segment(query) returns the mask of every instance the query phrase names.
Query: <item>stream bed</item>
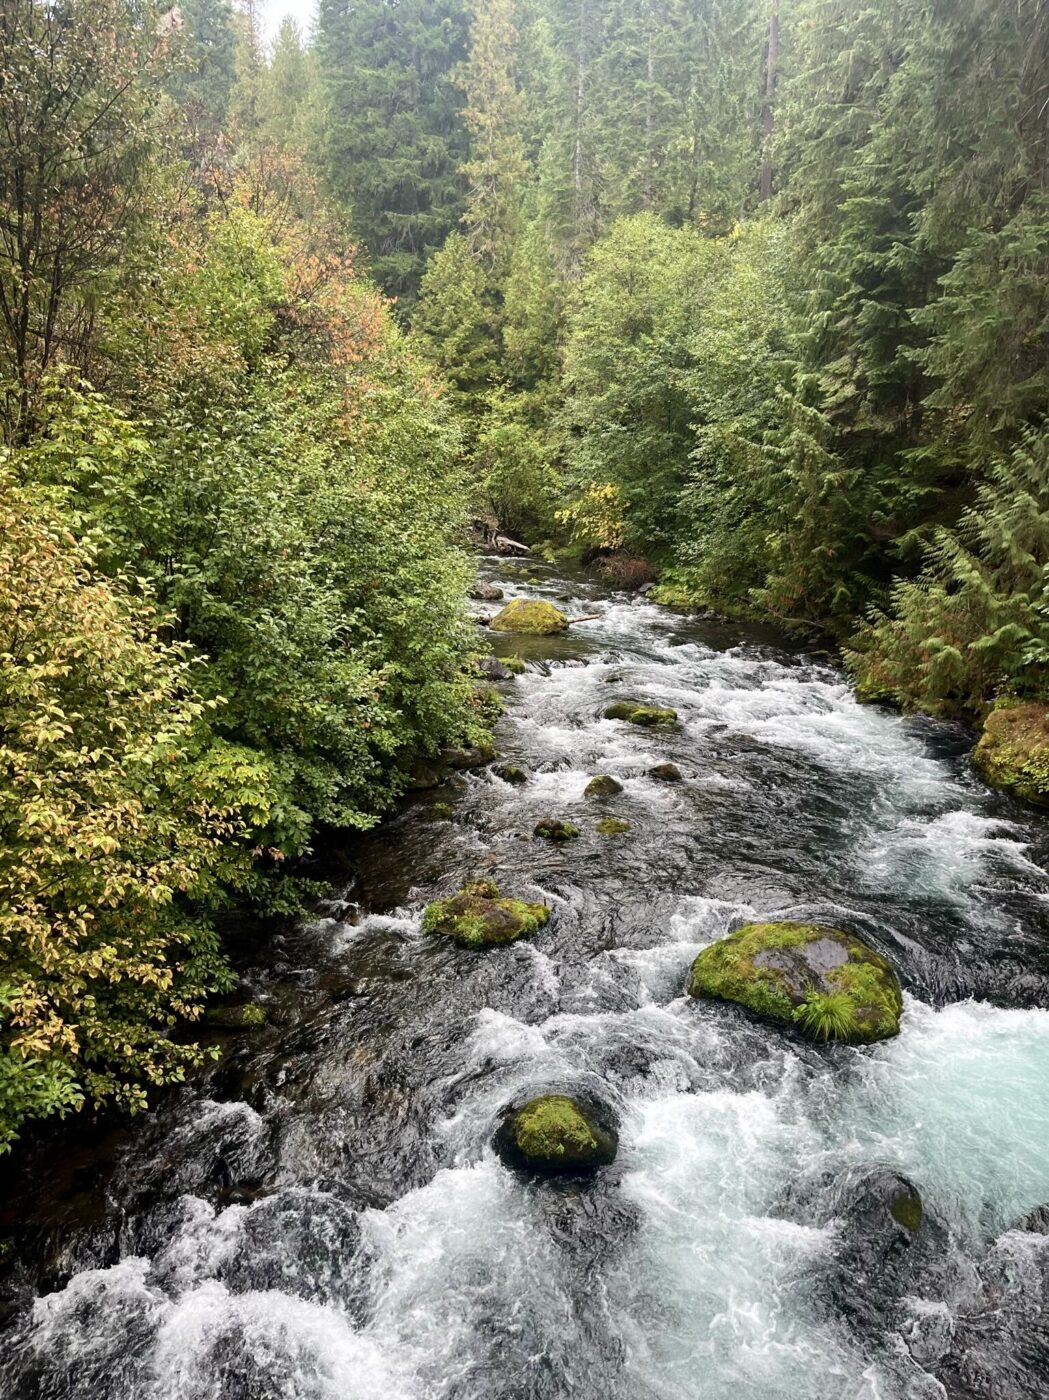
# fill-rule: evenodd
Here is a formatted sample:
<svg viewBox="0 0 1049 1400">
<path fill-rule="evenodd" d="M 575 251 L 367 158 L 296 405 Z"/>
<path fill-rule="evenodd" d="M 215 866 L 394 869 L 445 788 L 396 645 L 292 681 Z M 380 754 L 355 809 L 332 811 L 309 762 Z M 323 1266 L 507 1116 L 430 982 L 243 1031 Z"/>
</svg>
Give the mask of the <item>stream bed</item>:
<svg viewBox="0 0 1049 1400">
<path fill-rule="evenodd" d="M 353 845 L 351 879 L 300 929 L 262 941 L 243 976 L 270 1016 L 264 1030 L 222 1036 L 223 1059 L 140 1119 L 81 1137 L 76 1122 L 43 1138 L 6 1177 L 0 1231 L 15 1244 L 1 1288 L 0 1396 L 7 1400 L 701 1400 L 1022 1400 L 1049 1395 L 1049 1235 L 1015 1225 L 1049 1200 L 1049 824 L 982 785 L 968 766 L 969 736 L 949 726 L 859 705 L 841 673 L 751 629 L 694 620 L 542 565 L 513 577 L 493 558 L 480 571 L 515 596 L 550 598 L 572 615 L 602 614 L 557 638 L 492 637 L 497 653 L 522 656 L 528 669 L 501 685 L 508 709 L 497 730 L 501 758 L 529 774 L 519 787 L 482 768 L 412 798 L 398 817 Z M 699 949 L 756 916 L 828 922 L 854 931 L 895 963 L 906 997 L 900 1037 L 866 1049 L 815 1045 L 728 1005 L 690 1002 L 683 990 Z M 506 1169 L 490 1145 L 501 1108 L 530 1089 L 589 1092 L 610 1105 L 619 1119 L 619 1158 L 591 1181 L 531 1181 Z M 480 874 L 508 893 L 551 905 L 552 921 L 527 941 L 476 953 L 421 934 L 422 907 Z M 920 1191 L 925 1215 L 913 1243 L 882 1248 L 846 1209 L 856 1184 L 878 1170 L 902 1174 Z M 601 717 L 621 697 L 677 709 L 677 730 L 642 729 Z M 560 846 L 531 837 L 541 817 L 569 818 L 583 835 Z M 593 774 L 613 775 L 624 791 L 599 803 L 582 796 Z M 684 781 L 660 782 L 649 769 L 676 763 Z M 607 815 L 631 823 L 619 836 L 596 831 Z"/>
</svg>

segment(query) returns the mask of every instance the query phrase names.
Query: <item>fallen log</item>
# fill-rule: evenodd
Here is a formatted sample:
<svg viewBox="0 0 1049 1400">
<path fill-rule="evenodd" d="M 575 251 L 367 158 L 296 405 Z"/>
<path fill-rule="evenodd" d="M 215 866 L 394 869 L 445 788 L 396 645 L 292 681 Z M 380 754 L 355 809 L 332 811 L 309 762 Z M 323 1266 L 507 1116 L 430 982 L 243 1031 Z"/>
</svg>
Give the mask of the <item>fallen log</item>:
<svg viewBox="0 0 1049 1400">
<path fill-rule="evenodd" d="M 584 622 L 592 620 L 600 620 L 604 614 L 596 613 L 571 618 L 567 619 L 567 625 Z"/>
<path fill-rule="evenodd" d="M 494 544 L 496 548 L 520 550 L 520 551 L 531 553 L 531 547 L 521 542 L 515 541 L 504 535 L 497 534 L 494 539 Z"/>
</svg>

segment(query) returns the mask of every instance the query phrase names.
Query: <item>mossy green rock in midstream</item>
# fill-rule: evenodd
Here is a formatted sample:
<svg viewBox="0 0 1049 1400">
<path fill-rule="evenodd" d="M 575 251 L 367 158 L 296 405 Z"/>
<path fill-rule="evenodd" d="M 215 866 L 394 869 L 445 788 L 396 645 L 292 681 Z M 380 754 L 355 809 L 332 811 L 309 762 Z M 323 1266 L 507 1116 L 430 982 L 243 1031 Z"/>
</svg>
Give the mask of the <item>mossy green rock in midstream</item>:
<svg viewBox="0 0 1049 1400">
<path fill-rule="evenodd" d="M 627 820 L 609 817 L 596 822 L 596 831 L 600 834 L 606 836 L 614 836 L 622 834 L 630 830 L 630 824 Z"/>
<path fill-rule="evenodd" d="M 509 1165 L 545 1174 L 576 1173 L 590 1171 L 614 1161 L 618 1145 L 617 1132 L 605 1114 L 567 1095 L 549 1094 L 534 1099 L 506 1113 L 495 1137 L 496 1148 Z"/>
<path fill-rule="evenodd" d="M 752 923 L 703 950 L 693 962 L 688 992 L 694 997 L 733 1001 L 758 1014 L 796 1026 L 813 1038 L 857 1044 L 875 1042 L 898 1034 L 903 999 L 896 975 L 889 963 L 857 937 L 835 928 L 795 922 Z"/>
<path fill-rule="evenodd" d="M 1005 701 L 992 709 L 985 719 L 982 733 L 973 754 L 974 765 L 987 782 L 1016 796 L 1041 806 L 1049 806 L 1049 706 L 1036 702 Z"/>
<path fill-rule="evenodd" d="M 449 936 L 461 947 L 476 949 L 509 943 L 542 927 L 550 919 L 550 910 L 543 904 L 527 902 L 503 897 L 493 881 L 481 880 L 469 883 L 454 896 L 429 904 L 424 912 L 422 925 L 425 932 Z"/>
<path fill-rule="evenodd" d="M 552 635 L 566 631 L 570 620 L 561 610 L 551 603 L 540 600 L 513 599 L 492 618 L 489 625 L 493 630 L 536 635 Z"/>
<path fill-rule="evenodd" d="M 565 842 L 579 837 L 581 833 L 579 828 L 570 822 L 558 819 L 548 818 L 540 821 L 534 828 L 534 835 L 540 838 L 559 843 Z"/>
<path fill-rule="evenodd" d="M 608 775 L 598 775 L 591 779 L 584 790 L 584 798 L 604 798 L 613 796 L 623 791 L 623 786 L 619 781 Z"/>
<path fill-rule="evenodd" d="M 625 721 L 643 727 L 669 726 L 676 724 L 678 719 L 677 712 L 670 708 L 664 708 L 641 705 L 634 701 L 619 701 L 607 707 L 603 712 L 604 718 Z"/>
</svg>

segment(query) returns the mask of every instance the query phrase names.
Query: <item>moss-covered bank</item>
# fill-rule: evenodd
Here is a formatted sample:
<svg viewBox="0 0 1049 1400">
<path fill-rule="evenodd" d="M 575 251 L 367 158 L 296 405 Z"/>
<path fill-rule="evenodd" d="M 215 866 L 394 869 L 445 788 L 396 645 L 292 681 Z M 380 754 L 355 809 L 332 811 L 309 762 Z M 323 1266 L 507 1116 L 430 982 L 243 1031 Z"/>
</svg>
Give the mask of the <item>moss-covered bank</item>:
<svg viewBox="0 0 1049 1400">
<path fill-rule="evenodd" d="M 1035 701 L 1024 702 L 1007 700 L 1000 702 L 986 717 L 981 735 L 973 754 L 974 766 L 988 783 L 1030 802 L 1049 807 L 1049 706 Z"/>
</svg>

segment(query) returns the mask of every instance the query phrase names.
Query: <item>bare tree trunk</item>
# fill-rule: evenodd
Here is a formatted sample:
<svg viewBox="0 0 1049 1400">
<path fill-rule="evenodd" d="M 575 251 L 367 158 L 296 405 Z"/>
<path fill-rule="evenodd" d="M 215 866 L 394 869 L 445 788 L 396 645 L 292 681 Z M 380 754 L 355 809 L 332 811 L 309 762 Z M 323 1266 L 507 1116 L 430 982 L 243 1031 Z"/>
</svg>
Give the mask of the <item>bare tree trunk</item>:
<svg viewBox="0 0 1049 1400">
<path fill-rule="evenodd" d="M 588 83 L 588 60 L 587 31 L 589 18 L 587 0 L 579 0 L 576 62 L 577 66 L 576 83 L 575 136 L 573 163 L 573 189 L 574 193 L 572 262 L 578 264 L 584 240 L 584 223 L 586 215 L 585 175 L 584 168 L 586 156 L 584 135 L 587 115 Z"/>
<path fill-rule="evenodd" d="M 654 93 L 655 71 L 654 41 L 655 27 L 655 6 L 650 1 L 646 10 L 648 22 L 647 49 L 647 83 L 645 129 L 645 173 L 644 204 L 646 209 L 651 209 L 655 201 L 654 181 L 655 171 L 654 124 Z"/>
<path fill-rule="evenodd" d="M 779 0 L 773 0 L 769 23 L 765 72 L 765 93 L 762 111 L 763 143 L 763 155 L 760 176 L 759 193 L 761 201 L 766 201 L 771 197 L 773 184 L 772 141 L 774 129 L 774 104 L 779 53 Z"/>
</svg>

